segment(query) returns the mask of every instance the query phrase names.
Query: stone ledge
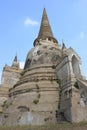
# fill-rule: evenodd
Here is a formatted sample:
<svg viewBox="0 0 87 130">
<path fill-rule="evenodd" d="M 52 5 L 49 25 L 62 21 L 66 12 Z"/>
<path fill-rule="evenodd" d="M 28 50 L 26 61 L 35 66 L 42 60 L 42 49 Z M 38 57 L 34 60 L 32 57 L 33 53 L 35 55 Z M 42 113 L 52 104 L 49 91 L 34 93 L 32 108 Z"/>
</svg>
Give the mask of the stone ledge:
<svg viewBox="0 0 87 130">
<path fill-rule="evenodd" d="M 17 90 L 13 92 L 12 91 L 9 95 L 11 98 L 11 96 L 20 94 L 32 92 L 37 92 L 37 89 L 35 88 L 31 88 L 33 89 L 25 89 Z M 39 92 L 40 90 L 40 92 L 47 91 L 59 91 L 57 87 L 53 88 L 55 87 L 51 87 L 50 90 L 48 87 L 48 90 L 46 86 L 46 90 L 40 88 Z M 51 90 L 51 88 L 52 88 L 52 89 Z"/>
</svg>

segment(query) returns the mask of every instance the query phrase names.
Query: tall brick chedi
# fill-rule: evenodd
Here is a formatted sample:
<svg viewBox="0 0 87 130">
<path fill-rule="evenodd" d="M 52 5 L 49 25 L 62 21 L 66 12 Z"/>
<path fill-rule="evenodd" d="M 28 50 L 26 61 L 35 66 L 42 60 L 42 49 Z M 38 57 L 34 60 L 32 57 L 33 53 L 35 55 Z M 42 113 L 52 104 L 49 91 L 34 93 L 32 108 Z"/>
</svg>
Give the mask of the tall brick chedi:
<svg viewBox="0 0 87 130">
<path fill-rule="evenodd" d="M 27 55 L 24 68 L 25 69 L 21 70 L 14 67 L 18 67 L 18 63 L 16 65 L 17 59 L 15 56 L 14 62 L 12 66 L 12 69 L 16 68 L 15 72 L 19 74 L 18 71 L 20 72 L 20 77 L 18 74 L 18 79 L 15 83 L 11 84 L 11 85 L 8 96 L 7 100 L 3 102 L 2 107 L 2 113 L 0 117 L 1 121 L 2 126 L 3 124 L 8 125 L 22 125 L 26 124 L 37 125 L 49 123 L 51 122 L 54 123 L 61 121 L 66 121 L 77 122 L 85 120 L 86 122 L 87 118 L 87 107 L 86 109 L 87 103 L 87 98 L 86 93 L 87 95 L 87 89 L 86 91 L 87 84 L 85 78 L 82 74 L 80 66 L 81 62 L 81 60 L 77 53 L 70 47 L 68 50 L 63 42 L 61 47 L 58 42 L 54 36 L 53 35 L 49 21 L 46 12 L 46 10 L 44 9 L 39 33 L 37 38 L 35 39 L 33 44 L 34 48 L 31 49 Z M 13 76 L 14 78 L 14 73 L 11 77 L 11 80 Z"/>
</svg>

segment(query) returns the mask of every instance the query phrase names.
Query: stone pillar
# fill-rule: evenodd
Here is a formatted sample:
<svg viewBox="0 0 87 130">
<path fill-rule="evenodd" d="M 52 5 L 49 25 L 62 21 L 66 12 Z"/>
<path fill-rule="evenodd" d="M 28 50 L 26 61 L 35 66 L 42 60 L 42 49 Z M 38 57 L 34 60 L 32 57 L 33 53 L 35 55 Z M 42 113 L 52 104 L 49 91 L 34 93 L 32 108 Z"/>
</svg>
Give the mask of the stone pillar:
<svg viewBox="0 0 87 130">
<path fill-rule="evenodd" d="M 70 74 L 71 75 L 75 76 L 74 75 L 72 64 L 71 60 L 69 60 L 69 64 Z"/>
</svg>

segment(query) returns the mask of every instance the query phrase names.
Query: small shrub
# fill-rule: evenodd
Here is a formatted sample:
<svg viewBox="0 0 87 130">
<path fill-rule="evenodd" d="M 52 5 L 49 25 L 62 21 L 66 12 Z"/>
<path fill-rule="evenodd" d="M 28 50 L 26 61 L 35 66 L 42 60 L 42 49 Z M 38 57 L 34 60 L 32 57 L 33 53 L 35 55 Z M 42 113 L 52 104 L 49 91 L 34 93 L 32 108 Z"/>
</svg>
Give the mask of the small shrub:
<svg viewBox="0 0 87 130">
<path fill-rule="evenodd" d="M 33 101 L 34 104 L 38 104 L 39 102 L 39 100 L 37 99 Z"/>
<path fill-rule="evenodd" d="M 25 73 L 25 72 L 24 69 L 20 74 L 22 77 Z"/>
<path fill-rule="evenodd" d="M 45 122 L 49 120 L 49 116 L 48 118 L 44 118 L 44 120 Z"/>
<path fill-rule="evenodd" d="M 74 85 L 75 88 L 78 89 L 79 89 L 79 86 L 77 80 Z"/>
<path fill-rule="evenodd" d="M 36 83 L 36 88 L 39 89 L 39 85 L 37 84 Z"/>
<path fill-rule="evenodd" d="M 38 84 L 36 84 L 37 92 L 38 93 L 39 93 L 39 89 L 40 89 Z"/>
<path fill-rule="evenodd" d="M 3 105 L 1 106 L 7 108 L 8 108 L 8 104 L 7 101 L 4 101 Z"/>
<path fill-rule="evenodd" d="M 53 80 L 52 76 L 49 80 L 52 82 Z"/>
<path fill-rule="evenodd" d="M 61 98 L 61 94 L 62 92 L 60 89 L 59 94 L 59 99 L 58 108 L 60 109 Z"/>
<path fill-rule="evenodd" d="M 79 104 L 80 104 L 79 100 L 78 103 Z"/>
<path fill-rule="evenodd" d="M 21 117 L 20 115 L 17 120 L 18 122 L 21 118 Z"/>
<path fill-rule="evenodd" d="M 8 103 L 10 102 L 4 101 L 3 105 L 1 106 L 7 108 L 11 105 L 12 105 L 12 102 Z"/>
<path fill-rule="evenodd" d="M 13 88 L 13 87 L 9 89 L 9 93 Z"/>
<path fill-rule="evenodd" d="M 62 80 L 58 79 L 55 81 L 60 85 L 61 85 L 61 81 Z"/>
<path fill-rule="evenodd" d="M 39 98 L 37 99 L 39 99 L 41 95 L 40 96 L 40 92 L 37 97 Z"/>
<path fill-rule="evenodd" d="M 52 69 L 55 69 L 57 67 L 54 65 L 53 64 Z"/>
<path fill-rule="evenodd" d="M 3 114 L 3 111 L 0 111 L 0 114 Z"/>
</svg>

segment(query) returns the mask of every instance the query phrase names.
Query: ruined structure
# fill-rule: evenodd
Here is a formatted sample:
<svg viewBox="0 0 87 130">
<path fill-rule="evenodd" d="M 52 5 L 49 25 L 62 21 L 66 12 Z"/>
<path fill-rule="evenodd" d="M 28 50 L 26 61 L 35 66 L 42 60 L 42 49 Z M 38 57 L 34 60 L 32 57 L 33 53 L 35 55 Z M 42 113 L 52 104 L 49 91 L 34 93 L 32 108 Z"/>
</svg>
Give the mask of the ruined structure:
<svg viewBox="0 0 87 130">
<path fill-rule="evenodd" d="M 1 82 L 0 89 L 0 112 L 4 111 L 3 110 L 3 105 L 4 101 L 6 101 L 8 99 L 9 95 L 9 90 L 11 90 L 15 84 L 16 84 L 20 77 L 21 68 L 20 70 L 19 65 L 17 58 L 17 57 L 16 55 L 14 59 L 11 67 L 7 65 L 5 65 L 5 67 L 3 69 Z"/>
<path fill-rule="evenodd" d="M 27 55 L 24 68 L 23 70 L 20 70 L 19 65 L 17 61 L 17 55 L 15 58 L 11 67 L 10 67 L 6 65 L 3 70 L 2 79 L 2 85 L 0 89 L 0 93 L 1 109 L 2 113 L 1 114 L 1 124 L 10 125 L 22 125 L 26 124 L 37 125 L 43 124 L 51 122 L 54 123 L 62 121 L 78 122 L 83 121 L 87 121 L 87 82 L 85 78 L 82 74 L 80 66 L 81 64 L 81 60 L 77 53 L 70 47 L 71 48 L 66 48 L 66 47 L 63 41 L 62 46 L 60 46 L 58 42 L 54 36 L 53 35 L 45 9 L 44 9 L 41 23 L 40 30 L 38 36 L 34 41 L 34 48 L 31 49 Z M 10 88 L 9 92 L 5 89 L 6 90 L 4 90 L 5 87 Z M 1 99 L 4 97 L 4 100 Z"/>
</svg>

